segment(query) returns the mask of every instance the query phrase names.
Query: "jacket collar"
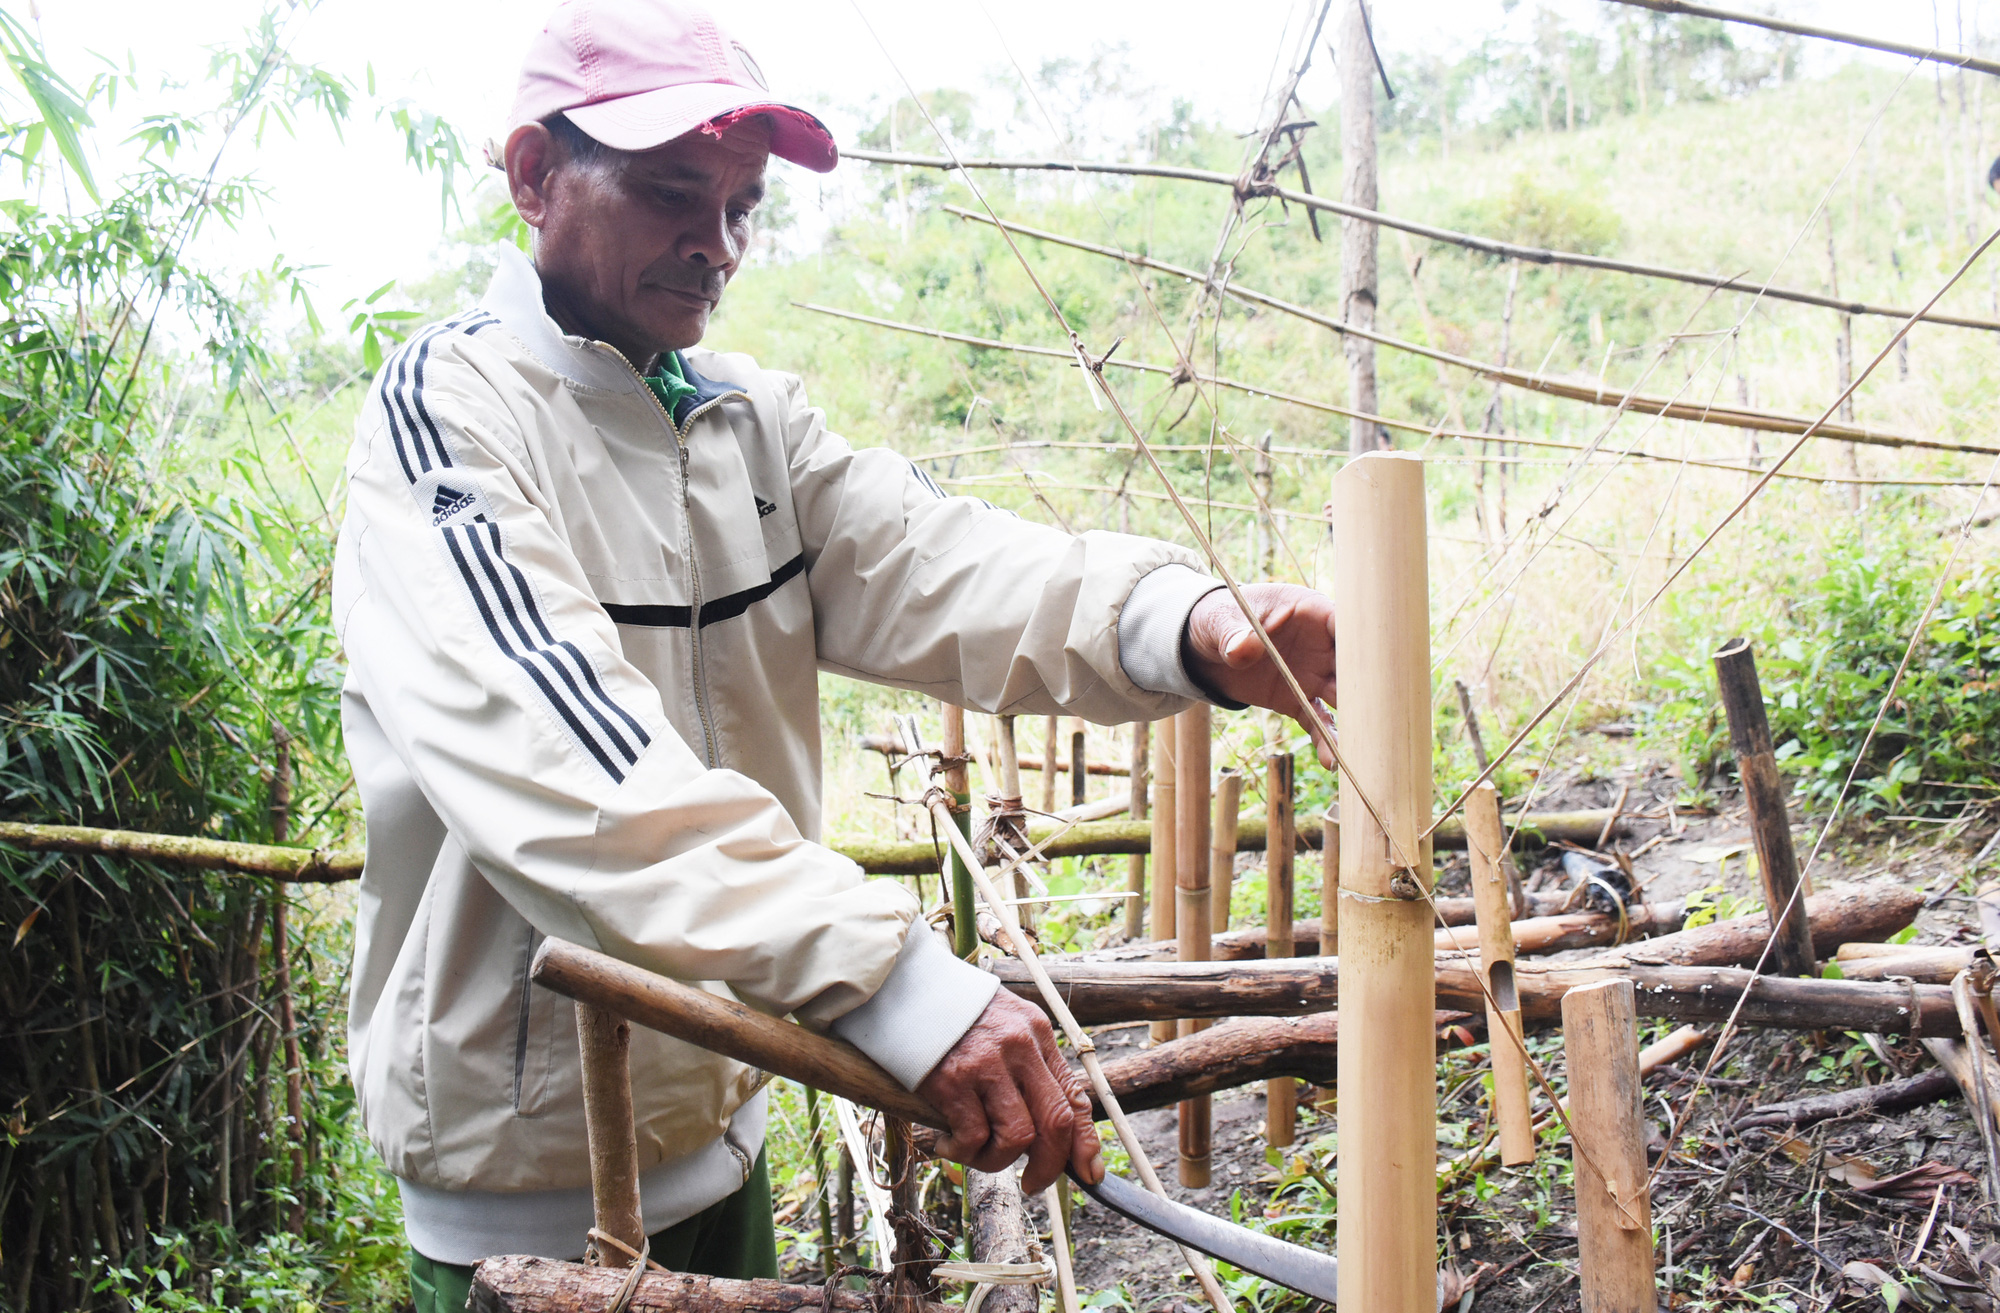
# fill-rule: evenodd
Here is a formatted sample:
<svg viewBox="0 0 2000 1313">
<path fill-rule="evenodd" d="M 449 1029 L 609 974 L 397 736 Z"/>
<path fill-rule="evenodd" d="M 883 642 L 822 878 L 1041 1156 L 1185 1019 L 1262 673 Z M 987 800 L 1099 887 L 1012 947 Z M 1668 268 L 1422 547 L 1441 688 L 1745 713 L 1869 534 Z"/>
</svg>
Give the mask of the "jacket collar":
<svg viewBox="0 0 2000 1313">
<path fill-rule="evenodd" d="M 592 346 L 583 339 L 565 335 L 545 309 L 540 279 L 531 261 L 510 243 L 499 247 L 497 267 L 481 305 L 524 345 L 540 364 L 570 382 L 612 392 L 645 391 L 636 371 L 621 364 L 609 350 Z"/>
</svg>

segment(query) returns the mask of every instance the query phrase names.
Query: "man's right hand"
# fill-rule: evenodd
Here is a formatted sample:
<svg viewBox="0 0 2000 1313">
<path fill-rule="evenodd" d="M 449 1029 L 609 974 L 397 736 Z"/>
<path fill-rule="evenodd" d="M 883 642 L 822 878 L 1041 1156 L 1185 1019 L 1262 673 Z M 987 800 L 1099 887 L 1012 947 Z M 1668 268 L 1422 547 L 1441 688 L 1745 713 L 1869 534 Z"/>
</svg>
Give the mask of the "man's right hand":
<svg viewBox="0 0 2000 1313">
<path fill-rule="evenodd" d="M 1027 1153 L 1028 1163 L 1021 1183 L 1025 1193 L 1036 1194 L 1055 1181 L 1068 1163 L 1091 1185 L 1104 1179 L 1104 1163 L 1085 1088 L 1058 1051 L 1050 1024 L 1039 1010 L 1002 988 L 974 1024 L 919 1085 L 916 1091 L 942 1112 L 950 1124 L 950 1134 L 937 1142 L 936 1153 L 986 1173 L 998 1173 Z"/>
</svg>

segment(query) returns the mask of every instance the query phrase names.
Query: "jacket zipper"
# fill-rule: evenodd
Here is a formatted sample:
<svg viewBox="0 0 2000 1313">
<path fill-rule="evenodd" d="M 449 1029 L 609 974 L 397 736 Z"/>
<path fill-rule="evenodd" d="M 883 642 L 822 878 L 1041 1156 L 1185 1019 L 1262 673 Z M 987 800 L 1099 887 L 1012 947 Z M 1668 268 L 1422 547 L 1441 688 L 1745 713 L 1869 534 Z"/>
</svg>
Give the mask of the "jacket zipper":
<svg viewBox="0 0 2000 1313">
<path fill-rule="evenodd" d="M 683 545 L 690 572 L 690 594 L 689 625 L 692 669 L 697 717 L 702 730 L 705 765 L 712 770 L 719 764 L 717 747 L 707 703 L 700 621 L 702 598 L 701 582 L 692 528 L 690 455 L 685 438 L 696 419 L 725 399 L 719 396 L 690 411 L 686 431 L 677 425 L 658 396 L 625 356 L 614 348 L 606 348 L 633 376 L 662 417 L 673 440 L 679 459 L 681 497 L 683 510 Z"/>
</svg>

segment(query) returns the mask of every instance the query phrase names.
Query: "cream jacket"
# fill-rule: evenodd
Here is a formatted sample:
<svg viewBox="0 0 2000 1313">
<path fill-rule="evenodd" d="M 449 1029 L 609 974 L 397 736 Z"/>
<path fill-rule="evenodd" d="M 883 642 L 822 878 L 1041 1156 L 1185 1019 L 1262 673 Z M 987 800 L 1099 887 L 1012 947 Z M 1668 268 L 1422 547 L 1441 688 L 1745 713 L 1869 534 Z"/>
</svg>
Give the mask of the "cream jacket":
<svg viewBox="0 0 2000 1313">
<path fill-rule="evenodd" d="M 563 335 L 545 313 L 532 265 L 510 251 L 479 310 L 422 331 L 384 364 L 356 429 L 334 575 L 334 618 L 349 661 L 343 723 L 369 833 L 351 984 L 350 1064 L 368 1136 L 404 1189 L 411 1241 L 432 1258 L 459 1263 L 511 1248 L 574 1257 L 588 1221 L 587 1166 L 573 1006 L 526 979 L 540 937 L 555 935 L 850 1038 L 913 1087 L 979 1014 L 994 983 L 910 927 L 920 910 L 909 893 L 820 846 L 819 670 L 890 684 L 984 711 L 1071 713 L 1108 723 L 1171 715 L 1195 692 L 1179 662 L 1186 611 L 1210 587 L 1190 552 L 1105 532 L 1069 536 L 939 488 L 901 455 L 849 447 L 806 400 L 799 380 L 734 354 L 684 353 L 695 392 L 673 417 L 611 347 Z M 634 1091 L 649 1227 L 687 1216 L 740 1186 L 762 1140 L 761 1072 L 658 1035 L 634 1035 Z"/>
</svg>

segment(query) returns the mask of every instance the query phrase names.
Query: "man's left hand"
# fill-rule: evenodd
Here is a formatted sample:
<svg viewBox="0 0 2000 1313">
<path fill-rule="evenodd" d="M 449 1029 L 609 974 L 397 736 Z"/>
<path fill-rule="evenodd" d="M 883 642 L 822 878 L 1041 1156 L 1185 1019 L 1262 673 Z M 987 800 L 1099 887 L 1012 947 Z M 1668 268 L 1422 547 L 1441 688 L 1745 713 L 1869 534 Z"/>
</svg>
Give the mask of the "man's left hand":
<svg viewBox="0 0 2000 1313">
<path fill-rule="evenodd" d="M 1272 709 L 1307 724 L 1297 698 L 1247 618 L 1226 588 L 1205 594 L 1189 615 L 1183 653 L 1190 675 L 1205 688 L 1229 700 Z M 1329 707 L 1335 705 L 1335 619 L 1331 599 L 1314 590 L 1294 585 L 1267 583 L 1242 585 L 1242 593 L 1308 697 Z M 1333 764 L 1328 750 L 1315 739 L 1321 764 L 1330 769 Z M 1330 735 L 1331 728 L 1317 704 L 1313 711 Z"/>
</svg>

